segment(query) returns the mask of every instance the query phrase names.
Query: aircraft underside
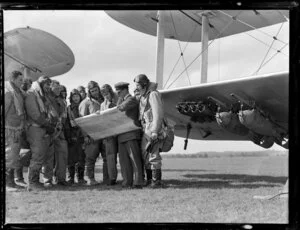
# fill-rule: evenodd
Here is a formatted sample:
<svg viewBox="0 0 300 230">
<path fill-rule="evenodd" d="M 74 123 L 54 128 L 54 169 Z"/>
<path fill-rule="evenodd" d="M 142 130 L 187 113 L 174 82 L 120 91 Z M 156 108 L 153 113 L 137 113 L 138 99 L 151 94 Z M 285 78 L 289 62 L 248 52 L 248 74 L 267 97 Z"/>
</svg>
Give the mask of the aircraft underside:
<svg viewBox="0 0 300 230">
<path fill-rule="evenodd" d="M 233 94 L 231 96 L 237 101 L 228 107 L 217 98 L 209 97 L 205 100 L 201 101 L 189 101 L 179 102 L 176 106 L 178 112 L 190 118 L 190 122 L 186 126 L 186 137 L 189 138 L 192 127 L 197 127 L 199 123 L 202 127 L 198 133 L 202 135 L 202 139 L 209 139 L 209 135 L 213 135 L 213 131 L 203 129 L 203 126 L 207 123 L 216 123 L 221 128 L 232 134 L 234 134 L 241 137 L 241 140 L 250 140 L 254 143 L 264 148 L 270 148 L 275 143 L 287 149 L 288 149 L 288 132 L 287 128 L 278 123 L 273 121 L 268 115 L 268 111 L 261 110 L 256 105 L 254 100 L 251 105 L 247 100 L 237 95 Z M 182 136 L 182 133 L 178 135 Z"/>
<path fill-rule="evenodd" d="M 233 141 L 248 140 L 264 148 L 270 148 L 275 143 L 288 150 L 288 142 L 289 138 L 288 131 L 288 72 L 263 75 L 252 78 L 248 78 L 212 83 L 203 84 L 198 86 L 161 91 L 166 106 L 165 111 L 167 117 L 176 122 L 175 133 L 178 136 L 187 138 L 202 140 L 229 140 Z"/>
</svg>

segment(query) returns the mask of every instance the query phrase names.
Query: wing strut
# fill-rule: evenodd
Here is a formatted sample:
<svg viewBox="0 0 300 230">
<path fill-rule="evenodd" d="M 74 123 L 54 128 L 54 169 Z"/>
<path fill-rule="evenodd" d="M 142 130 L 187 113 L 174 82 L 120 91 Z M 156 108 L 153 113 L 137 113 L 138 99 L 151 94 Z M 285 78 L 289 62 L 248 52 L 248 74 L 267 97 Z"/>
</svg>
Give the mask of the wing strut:
<svg viewBox="0 0 300 230">
<path fill-rule="evenodd" d="M 187 148 L 188 140 L 190 133 L 192 127 L 190 123 L 188 123 L 186 128 L 187 128 L 186 140 L 185 138 L 184 143 L 184 150 L 188 149 Z"/>
<path fill-rule="evenodd" d="M 199 83 L 207 83 L 208 62 L 208 51 L 209 31 L 209 27 L 208 18 L 206 14 L 202 14 L 202 36 L 201 40 L 202 48 L 202 54 L 201 61 L 202 59 L 201 68 L 201 82 Z"/>
<path fill-rule="evenodd" d="M 157 43 L 156 70 L 156 81 L 158 84 L 158 89 L 162 89 L 163 85 L 163 76 L 164 56 L 164 30 L 165 12 L 160 10 L 158 12 L 157 18 L 158 16 L 157 33 Z"/>
</svg>

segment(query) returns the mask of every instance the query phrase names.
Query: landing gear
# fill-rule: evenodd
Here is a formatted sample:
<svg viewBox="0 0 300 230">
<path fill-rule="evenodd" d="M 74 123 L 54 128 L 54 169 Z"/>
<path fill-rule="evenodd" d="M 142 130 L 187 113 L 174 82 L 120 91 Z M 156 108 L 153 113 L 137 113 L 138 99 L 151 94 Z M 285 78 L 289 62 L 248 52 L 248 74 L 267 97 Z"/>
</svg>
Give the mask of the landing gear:
<svg viewBox="0 0 300 230">
<path fill-rule="evenodd" d="M 279 138 L 275 138 L 275 143 L 281 146 L 286 149 L 289 149 L 289 138 L 287 134 L 285 137 Z"/>
<path fill-rule="evenodd" d="M 274 137 L 261 135 L 253 132 L 254 131 L 249 131 L 248 136 L 251 141 L 256 144 L 262 147 L 267 149 L 268 148 L 272 147 L 274 143 Z"/>
</svg>

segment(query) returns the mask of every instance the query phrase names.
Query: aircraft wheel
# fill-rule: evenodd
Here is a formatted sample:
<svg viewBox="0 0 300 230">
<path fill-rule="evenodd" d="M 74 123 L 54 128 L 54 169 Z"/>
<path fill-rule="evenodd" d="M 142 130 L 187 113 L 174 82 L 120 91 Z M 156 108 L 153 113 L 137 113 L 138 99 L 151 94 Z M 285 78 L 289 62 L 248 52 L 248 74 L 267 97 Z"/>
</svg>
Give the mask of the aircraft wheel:
<svg viewBox="0 0 300 230">
<path fill-rule="evenodd" d="M 275 143 L 281 146 L 286 149 L 289 149 L 289 139 L 287 134 L 286 136 L 280 139 L 277 138 L 275 139 Z"/>
<path fill-rule="evenodd" d="M 261 141 L 260 144 L 261 147 L 265 148 L 269 148 L 273 146 L 274 142 L 274 138 L 269 136 L 264 136 Z"/>
<path fill-rule="evenodd" d="M 264 136 L 256 133 L 252 131 L 249 131 L 249 135 L 248 136 L 251 141 L 260 146 L 267 149 L 268 148 L 272 147 L 274 143 L 274 138 L 269 136 Z"/>
</svg>

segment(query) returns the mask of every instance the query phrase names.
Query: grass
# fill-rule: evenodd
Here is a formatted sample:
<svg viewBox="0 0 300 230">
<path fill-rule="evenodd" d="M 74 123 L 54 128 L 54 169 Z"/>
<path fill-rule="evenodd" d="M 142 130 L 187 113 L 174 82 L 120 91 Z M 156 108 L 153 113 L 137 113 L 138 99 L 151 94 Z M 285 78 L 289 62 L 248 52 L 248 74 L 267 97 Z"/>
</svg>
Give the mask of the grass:
<svg viewBox="0 0 300 230">
<path fill-rule="evenodd" d="M 6 223 L 91 223 L 114 222 L 168 222 L 235 223 L 288 223 L 288 199 L 276 198 L 269 200 L 257 200 L 252 197 L 256 195 L 265 195 L 276 194 L 286 182 L 288 171 L 288 156 L 283 155 L 279 156 L 244 157 L 172 158 L 163 158 L 163 180 L 169 187 L 155 190 L 148 188 L 140 190 L 123 190 L 120 184 L 110 187 L 103 185 L 92 187 L 71 187 L 65 188 L 57 187 L 51 190 L 39 192 L 12 192 L 6 194 Z M 97 163 L 96 174 L 96 180 L 102 179 L 101 166 Z M 119 181 L 121 177 L 119 172 Z"/>
</svg>

